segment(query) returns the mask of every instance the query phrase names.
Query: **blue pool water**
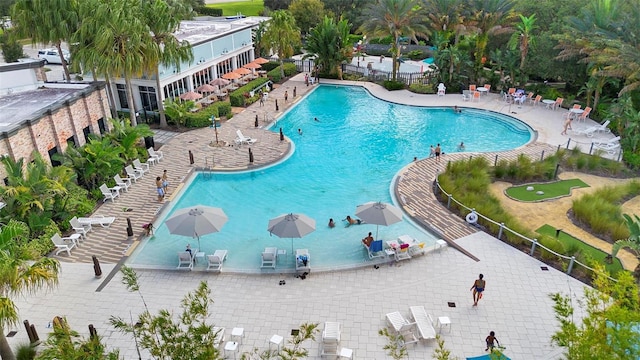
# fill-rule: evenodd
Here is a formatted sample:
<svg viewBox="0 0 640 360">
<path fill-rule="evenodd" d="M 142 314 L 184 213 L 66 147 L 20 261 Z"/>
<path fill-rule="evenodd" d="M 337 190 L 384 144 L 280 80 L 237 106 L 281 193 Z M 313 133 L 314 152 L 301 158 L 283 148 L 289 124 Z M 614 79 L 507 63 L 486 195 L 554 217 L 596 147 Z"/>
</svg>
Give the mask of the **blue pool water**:
<svg viewBox="0 0 640 360">
<path fill-rule="evenodd" d="M 177 265 L 177 251 L 183 251 L 187 243 L 197 248 L 196 239 L 170 235 L 163 222 L 174 210 L 200 204 L 223 208 L 229 219 L 220 232 L 201 237 L 201 247 L 208 255 L 217 249 L 226 249 L 230 252 L 223 268 L 230 271 L 259 271 L 261 253 L 265 247 L 277 247 L 288 252 L 278 260 L 278 271 L 293 269 L 292 247 L 309 249 L 312 269 L 332 269 L 350 267 L 365 263 L 368 259 L 360 241 L 371 230 L 375 236 L 376 226 L 367 224 L 345 227 L 341 220 L 347 215 L 353 216 L 357 205 L 371 201 L 391 202 L 391 182 L 395 174 L 416 156 L 422 158 L 428 156 L 430 144 L 440 143 L 445 153 L 456 151 L 457 145 L 463 140 L 467 151 L 492 151 L 512 149 L 528 143 L 533 135 L 529 127 L 512 118 L 486 111 L 465 109 L 461 114 L 456 114 L 449 108 L 424 108 L 399 105 L 377 100 L 361 87 L 320 86 L 287 113 L 272 130 L 277 132 L 280 127 L 295 144 L 295 152 L 285 161 L 272 167 L 252 172 L 203 175 L 196 176 L 170 210 L 163 214 L 156 224 L 155 237 L 140 246 L 132 258 L 134 266 L 173 267 Z M 301 239 L 279 239 L 266 231 L 269 219 L 288 212 L 301 212 L 316 220 L 316 231 Z M 391 240 L 406 233 L 430 246 L 436 239 L 405 220 L 403 222 L 379 228 L 380 239 Z M 326 225 L 331 217 L 338 225 L 332 229 Z M 197 266 L 205 267 L 203 260 Z M 297 134 L 300 127 L 304 135 Z"/>
</svg>

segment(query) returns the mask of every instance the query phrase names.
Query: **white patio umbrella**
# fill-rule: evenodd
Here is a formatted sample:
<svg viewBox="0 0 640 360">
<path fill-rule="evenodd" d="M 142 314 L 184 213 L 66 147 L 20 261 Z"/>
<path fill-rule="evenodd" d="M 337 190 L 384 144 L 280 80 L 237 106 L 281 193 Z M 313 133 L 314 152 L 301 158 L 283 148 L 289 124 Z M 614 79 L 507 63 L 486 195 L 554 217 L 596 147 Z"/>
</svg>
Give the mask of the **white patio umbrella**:
<svg viewBox="0 0 640 360">
<path fill-rule="evenodd" d="M 298 214 L 291 213 L 287 214 L 284 214 L 270 220 L 268 224 L 268 232 L 281 238 L 292 238 L 292 255 L 293 253 L 293 238 L 301 238 L 315 230 L 315 220 L 303 214 Z"/>
<path fill-rule="evenodd" d="M 379 202 L 369 202 L 358 206 L 357 206 L 355 215 L 367 223 L 376 224 L 376 240 L 378 240 L 378 229 L 379 225 L 383 225 L 387 226 L 402 221 L 402 210 L 390 204 Z"/>
<path fill-rule="evenodd" d="M 171 234 L 194 237 L 198 238 L 198 251 L 200 251 L 200 236 L 212 233 L 218 232 L 226 222 L 228 218 L 222 209 L 200 205 L 198 205 L 188 208 L 180 209 L 174 212 L 172 217 L 165 221 L 166 226 Z"/>
</svg>

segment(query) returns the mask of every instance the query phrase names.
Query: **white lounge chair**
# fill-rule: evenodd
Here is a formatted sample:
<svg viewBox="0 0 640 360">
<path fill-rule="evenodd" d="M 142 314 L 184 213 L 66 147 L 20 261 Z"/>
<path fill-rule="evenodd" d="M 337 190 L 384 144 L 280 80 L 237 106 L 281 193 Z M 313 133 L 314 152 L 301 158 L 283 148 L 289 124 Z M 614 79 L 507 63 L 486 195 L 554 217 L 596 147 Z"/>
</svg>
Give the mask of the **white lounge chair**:
<svg viewBox="0 0 640 360">
<path fill-rule="evenodd" d="M 240 129 L 236 130 L 237 138 L 235 139 L 235 143 L 239 145 L 242 144 L 249 144 L 247 145 L 253 144 L 258 140 L 256 139 L 245 137 L 242 133 Z"/>
<path fill-rule="evenodd" d="M 91 217 L 84 217 L 78 218 L 78 222 L 84 226 L 99 225 L 105 228 L 109 228 L 112 223 L 116 220 L 116 217 L 111 217 L 99 215 Z"/>
<path fill-rule="evenodd" d="M 339 346 L 341 334 L 341 328 L 340 323 L 336 322 L 325 322 L 323 331 L 322 332 L 322 341 L 319 348 L 321 357 L 328 356 L 334 358 L 338 357 L 339 351 Z"/>
<path fill-rule="evenodd" d="M 617 136 L 613 138 L 606 141 L 599 142 L 595 142 L 593 143 L 594 147 L 604 150 L 609 150 L 614 149 L 620 146 L 619 144 L 620 136 Z"/>
<path fill-rule="evenodd" d="M 410 256 L 421 255 L 425 254 L 425 243 L 421 242 L 420 242 L 409 235 L 402 235 L 398 237 L 397 241 L 400 243 L 405 244 L 409 244 L 409 246 L 408 251 Z"/>
<path fill-rule="evenodd" d="M 120 187 L 118 186 L 112 188 L 108 188 L 106 184 L 101 184 L 100 189 L 104 197 L 103 202 L 105 202 L 110 199 L 110 200 L 115 201 L 115 197 L 116 198 L 120 195 L 119 191 Z"/>
<path fill-rule="evenodd" d="M 129 179 L 131 179 L 135 182 L 137 182 L 137 179 L 141 178 L 143 175 L 142 171 L 134 169 L 131 165 L 129 165 L 125 167 L 125 172 L 126 172 Z"/>
<path fill-rule="evenodd" d="M 212 329 L 214 333 L 214 337 L 213 344 L 215 348 L 219 348 L 221 344 L 225 343 L 225 328 L 223 327 L 218 327 L 214 326 Z"/>
<path fill-rule="evenodd" d="M 134 169 L 135 169 L 142 172 L 142 174 L 144 174 L 150 171 L 150 168 L 148 163 L 141 163 L 139 159 L 134 159 L 133 161 L 133 165 Z"/>
<path fill-rule="evenodd" d="M 609 119 L 602 124 L 594 126 L 589 127 L 585 129 L 575 131 L 576 134 L 586 135 L 588 137 L 593 137 L 596 133 L 600 132 L 607 133 L 611 131 L 607 128 L 610 123 Z"/>
<path fill-rule="evenodd" d="M 178 264 L 177 269 L 185 269 L 192 270 L 193 268 L 193 260 L 190 252 L 178 252 L 178 259 L 179 263 Z"/>
<path fill-rule="evenodd" d="M 376 240 L 372 242 L 368 248 L 364 242 L 362 242 L 363 247 L 367 250 L 369 258 L 370 259 L 380 258 L 384 258 L 387 257 L 387 253 L 385 251 L 383 247 L 383 241 L 381 240 Z"/>
<path fill-rule="evenodd" d="M 81 236 L 78 234 L 73 234 L 77 236 L 62 237 L 57 233 L 50 237 L 55 246 L 57 250 L 55 254 L 56 256 L 61 252 L 66 251 L 69 257 L 70 256 L 70 252 L 77 244 L 76 240 Z"/>
<path fill-rule="evenodd" d="M 433 320 L 429 314 L 425 310 L 424 306 L 410 306 L 410 311 L 413 319 L 416 324 L 420 338 L 426 340 L 436 339 L 436 333 L 435 329 L 433 325 Z"/>
<path fill-rule="evenodd" d="M 149 156 L 159 163 L 163 158 L 163 156 L 164 156 L 162 151 L 155 151 L 153 147 L 147 148 Z"/>
<path fill-rule="evenodd" d="M 114 177 L 114 179 L 116 183 L 117 186 L 119 186 L 128 192 L 128 189 L 131 185 L 131 180 L 129 177 L 121 178 L 122 177 L 118 174 L 117 173 Z"/>
<path fill-rule="evenodd" d="M 409 249 L 410 245 L 405 243 L 399 246 L 399 247 L 394 249 L 395 262 L 399 262 L 398 261 L 411 259 L 411 254 L 409 253 Z"/>
<path fill-rule="evenodd" d="M 261 268 L 271 267 L 271 268 L 275 269 L 277 261 L 277 248 L 275 247 L 269 247 L 265 248 L 261 255 L 262 260 L 261 264 Z"/>
<path fill-rule="evenodd" d="M 419 341 L 414 332 L 416 326 L 416 322 L 410 322 L 399 312 L 395 312 L 386 314 L 386 319 L 388 324 L 392 327 L 395 332 L 403 337 L 405 344 L 415 343 Z"/>
<path fill-rule="evenodd" d="M 70 224 L 72 228 L 76 233 L 81 235 L 85 239 L 87 234 L 91 229 L 91 224 L 83 224 L 79 222 L 77 217 L 74 216 L 74 217 L 70 219 Z"/>
<path fill-rule="evenodd" d="M 306 249 L 296 249 L 296 272 L 309 272 L 311 271 L 310 264 L 310 255 L 308 250 Z"/>
<path fill-rule="evenodd" d="M 207 271 L 221 271 L 223 264 L 223 263 L 226 258 L 227 254 L 227 250 L 216 250 L 213 255 L 209 255 L 207 256 L 208 262 Z"/>
</svg>

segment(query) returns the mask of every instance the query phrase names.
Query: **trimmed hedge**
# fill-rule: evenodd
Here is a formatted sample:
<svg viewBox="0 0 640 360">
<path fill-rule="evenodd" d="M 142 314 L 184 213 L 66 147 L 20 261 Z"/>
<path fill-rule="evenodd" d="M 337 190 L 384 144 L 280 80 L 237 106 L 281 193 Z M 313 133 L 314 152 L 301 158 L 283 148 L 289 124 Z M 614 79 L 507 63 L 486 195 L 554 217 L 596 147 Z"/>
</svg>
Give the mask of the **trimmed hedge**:
<svg viewBox="0 0 640 360">
<path fill-rule="evenodd" d="M 403 82 L 390 80 L 385 80 L 383 83 L 383 87 L 390 91 L 396 90 L 400 90 L 404 89 L 405 85 Z"/>
<path fill-rule="evenodd" d="M 218 101 L 199 111 L 195 113 L 191 113 L 187 114 L 187 118 L 185 122 L 185 126 L 189 128 L 200 128 L 207 127 L 212 125 L 211 116 L 220 117 L 225 116 L 230 119 L 232 115 L 230 102 L 225 101 Z"/>
<path fill-rule="evenodd" d="M 268 61 L 270 62 L 261 65 L 261 70 L 267 71 L 268 72 L 274 69 L 279 67 L 279 62 L 272 61 Z"/>
<path fill-rule="evenodd" d="M 203 6 L 194 9 L 198 14 L 202 15 L 206 15 L 210 16 L 217 17 L 223 16 L 223 11 L 222 9 L 214 8 Z"/>
<path fill-rule="evenodd" d="M 255 89 L 268 82 L 270 79 L 260 77 L 237 89 L 229 94 L 229 98 L 231 106 L 241 107 L 249 105 L 257 101 L 259 94 L 255 93 L 253 97 L 249 97 L 249 93 Z"/>
<path fill-rule="evenodd" d="M 272 80 L 275 83 L 279 83 L 282 79 L 280 72 L 280 67 L 278 66 L 272 70 L 267 73 L 268 78 Z M 285 77 L 289 77 L 297 73 L 297 69 L 295 64 L 293 63 L 285 63 L 284 66 L 284 73 Z"/>
</svg>

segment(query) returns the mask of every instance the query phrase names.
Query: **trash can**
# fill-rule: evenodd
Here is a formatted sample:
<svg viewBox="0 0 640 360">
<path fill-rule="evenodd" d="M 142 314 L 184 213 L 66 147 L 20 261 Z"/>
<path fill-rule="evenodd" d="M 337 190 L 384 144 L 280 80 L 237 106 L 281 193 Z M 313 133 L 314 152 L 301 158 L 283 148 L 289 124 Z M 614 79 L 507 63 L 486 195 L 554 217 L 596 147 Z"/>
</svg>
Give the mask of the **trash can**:
<svg viewBox="0 0 640 360">
<path fill-rule="evenodd" d="M 144 137 L 145 145 L 146 148 L 154 148 L 155 150 L 155 144 L 153 135 L 148 137 Z"/>
</svg>

